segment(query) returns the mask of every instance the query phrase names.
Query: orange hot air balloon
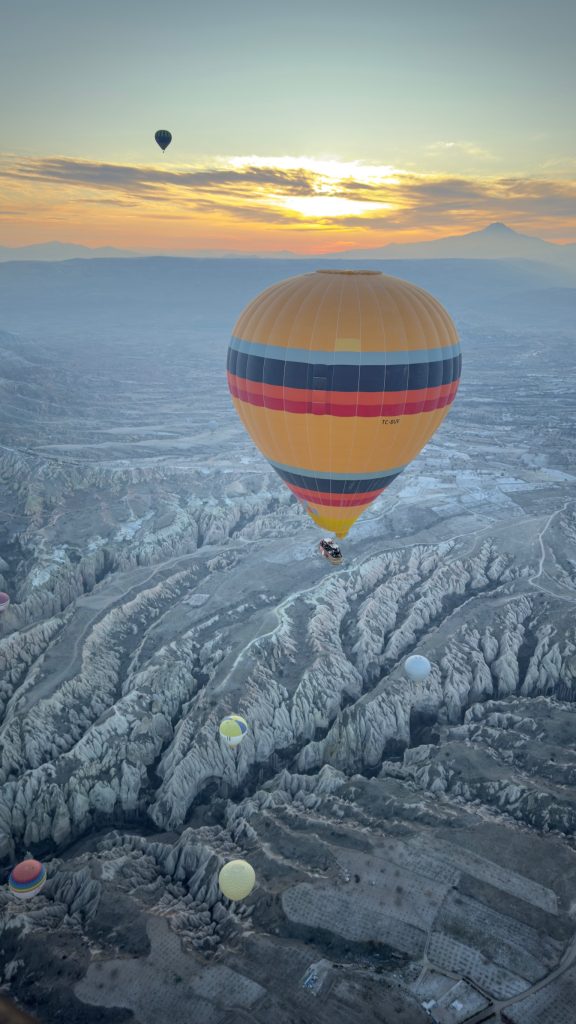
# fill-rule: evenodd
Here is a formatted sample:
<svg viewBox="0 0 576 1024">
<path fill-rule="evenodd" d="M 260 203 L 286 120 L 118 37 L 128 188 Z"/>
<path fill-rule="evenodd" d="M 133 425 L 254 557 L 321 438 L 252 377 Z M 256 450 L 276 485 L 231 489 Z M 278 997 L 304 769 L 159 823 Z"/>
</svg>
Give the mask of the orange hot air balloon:
<svg viewBox="0 0 576 1024">
<path fill-rule="evenodd" d="M 236 410 L 254 442 L 321 528 L 343 538 L 364 510 L 417 455 L 439 427 L 455 397 L 460 376 L 461 362 L 459 338 L 450 316 L 432 296 L 420 288 L 377 271 L 321 270 L 286 280 L 265 290 L 246 307 L 236 324 L 228 352 L 228 382 Z"/>
</svg>

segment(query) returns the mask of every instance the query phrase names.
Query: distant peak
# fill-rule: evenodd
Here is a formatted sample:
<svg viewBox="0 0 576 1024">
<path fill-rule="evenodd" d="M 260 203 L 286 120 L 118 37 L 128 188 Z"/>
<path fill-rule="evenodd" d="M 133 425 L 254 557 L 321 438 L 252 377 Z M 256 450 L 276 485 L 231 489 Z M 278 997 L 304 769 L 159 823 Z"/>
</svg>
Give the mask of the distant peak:
<svg viewBox="0 0 576 1024">
<path fill-rule="evenodd" d="M 486 227 L 484 230 L 485 232 L 496 233 L 503 233 L 516 234 L 516 232 L 502 222 L 494 222 Z"/>
</svg>

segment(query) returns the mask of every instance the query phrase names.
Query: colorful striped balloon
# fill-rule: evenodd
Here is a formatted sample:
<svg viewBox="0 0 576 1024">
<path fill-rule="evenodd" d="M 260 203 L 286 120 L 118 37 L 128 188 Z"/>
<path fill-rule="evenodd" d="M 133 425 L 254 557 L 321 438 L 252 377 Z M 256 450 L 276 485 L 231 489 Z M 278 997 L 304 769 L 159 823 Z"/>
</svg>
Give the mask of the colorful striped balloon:
<svg viewBox="0 0 576 1024">
<path fill-rule="evenodd" d="M 458 335 L 450 316 L 432 296 L 416 286 L 376 271 L 322 270 L 285 280 L 265 290 L 247 306 L 236 324 L 228 353 L 228 384 L 236 410 L 254 442 L 319 526 L 343 539 L 354 522 L 416 456 L 439 427 L 455 397 L 460 376 L 461 358 Z"/>
<path fill-rule="evenodd" d="M 248 725 L 246 721 L 242 716 L 234 714 L 230 714 L 221 721 L 219 728 L 221 738 L 230 746 L 238 746 L 248 731 Z"/>
<path fill-rule="evenodd" d="M 40 862 L 34 859 L 28 859 L 21 862 L 14 867 L 9 877 L 9 889 L 11 893 L 21 899 L 28 899 L 38 894 L 46 882 L 47 875 L 45 866 Z"/>
</svg>

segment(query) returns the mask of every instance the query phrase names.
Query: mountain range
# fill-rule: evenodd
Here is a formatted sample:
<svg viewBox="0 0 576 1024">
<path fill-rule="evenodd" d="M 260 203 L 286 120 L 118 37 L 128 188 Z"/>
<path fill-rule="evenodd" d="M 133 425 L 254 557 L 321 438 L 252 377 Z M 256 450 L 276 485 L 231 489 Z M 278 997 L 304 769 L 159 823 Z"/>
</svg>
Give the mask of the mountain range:
<svg viewBox="0 0 576 1024">
<path fill-rule="evenodd" d="M 0 246 L 0 262 L 25 261 L 42 261 L 57 262 L 73 259 L 118 258 L 129 258 L 161 256 L 191 258 L 302 258 L 297 254 L 289 251 L 261 252 L 248 252 L 210 249 L 204 250 L 197 249 L 166 251 L 155 250 L 131 251 L 108 246 L 92 248 L 81 244 L 53 241 L 17 247 Z"/>
<path fill-rule="evenodd" d="M 48 261 L 59 261 L 82 258 L 117 258 L 137 257 L 140 253 L 106 246 L 94 248 L 78 244 L 54 241 L 17 247 L 0 246 L 0 262 L 37 260 Z"/>
<path fill-rule="evenodd" d="M 548 242 L 538 237 L 517 232 L 499 221 L 481 230 L 459 235 L 417 243 L 391 243 L 382 247 L 362 249 L 352 249 L 324 255 L 334 258 L 375 259 L 444 259 L 448 258 L 465 259 L 499 259 L 506 258 L 535 260 L 563 266 L 576 266 L 576 243 L 562 245 Z"/>
<path fill-rule="evenodd" d="M 356 248 L 318 254 L 317 258 L 344 259 L 501 259 L 525 259 L 576 270 L 576 243 L 561 245 L 515 231 L 503 223 L 496 222 L 479 231 L 416 243 L 390 243 L 381 247 Z M 154 250 L 136 252 L 110 247 L 91 248 L 83 245 L 54 241 L 19 247 L 0 246 L 0 262 L 28 260 L 59 261 L 71 259 L 116 258 L 134 258 L 140 256 L 157 256 L 217 258 L 303 259 L 302 255 L 286 250 L 267 252 L 247 252 L 224 250 L 204 250 L 192 249 L 162 252 Z"/>
</svg>

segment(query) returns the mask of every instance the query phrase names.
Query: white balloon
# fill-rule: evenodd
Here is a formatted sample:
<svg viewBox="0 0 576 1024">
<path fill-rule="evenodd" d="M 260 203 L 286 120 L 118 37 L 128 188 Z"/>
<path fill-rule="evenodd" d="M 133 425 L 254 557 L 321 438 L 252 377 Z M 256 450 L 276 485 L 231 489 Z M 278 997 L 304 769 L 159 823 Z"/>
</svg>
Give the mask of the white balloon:
<svg viewBox="0 0 576 1024">
<path fill-rule="evenodd" d="M 432 666 L 430 662 L 426 657 L 419 655 L 413 655 L 408 657 L 405 663 L 405 669 L 408 676 L 414 680 L 421 681 L 427 678 L 431 671 Z"/>
<path fill-rule="evenodd" d="M 220 871 L 218 879 L 219 887 L 224 896 L 233 901 L 243 900 L 250 894 L 255 884 L 255 873 L 253 867 L 247 862 L 241 859 L 227 862 Z"/>
</svg>

